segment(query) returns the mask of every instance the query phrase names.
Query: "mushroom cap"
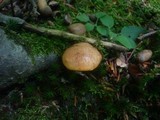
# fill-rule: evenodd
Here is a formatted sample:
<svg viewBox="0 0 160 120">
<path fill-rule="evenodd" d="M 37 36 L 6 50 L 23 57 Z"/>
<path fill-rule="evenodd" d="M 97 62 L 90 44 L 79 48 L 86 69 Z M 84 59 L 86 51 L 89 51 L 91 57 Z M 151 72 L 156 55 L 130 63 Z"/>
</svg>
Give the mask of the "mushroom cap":
<svg viewBox="0 0 160 120">
<path fill-rule="evenodd" d="M 69 25 L 68 29 L 70 33 L 72 33 L 78 35 L 84 35 L 86 32 L 86 28 L 84 24 L 80 23 L 75 23 L 70 25 Z"/>
<path fill-rule="evenodd" d="M 144 49 L 146 50 L 143 50 L 137 54 L 137 58 L 139 62 L 145 62 L 149 60 L 152 56 L 152 54 L 153 54 L 151 50 L 150 50 Z"/>
<path fill-rule="evenodd" d="M 47 0 L 37 0 L 37 4 L 39 11 L 40 12 L 42 16 L 46 16 L 47 17 L 52 16 L 52 8 L 51 10 L 50 5 L 49 7 L 46 1 Z"/>
<path fill-rule="evenodd" d="M 69 48 L 65 50 L 64 54 L 62 56 L 62 61 L 65 67 L 69 69 L 69 70 L 80 71 L 91 71 L 95 69 L 100 63 L 102 59 L 102 56 L 100 52 L 94 47 L 90 44 L 85 42 L 82 42 L 75 44 Z"/>
</svg>

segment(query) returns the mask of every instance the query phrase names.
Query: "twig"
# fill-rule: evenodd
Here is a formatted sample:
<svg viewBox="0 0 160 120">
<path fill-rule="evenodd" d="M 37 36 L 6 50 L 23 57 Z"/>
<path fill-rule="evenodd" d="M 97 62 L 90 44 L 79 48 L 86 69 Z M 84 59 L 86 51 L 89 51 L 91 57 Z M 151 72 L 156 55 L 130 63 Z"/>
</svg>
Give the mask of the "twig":
<svg viewBox="0 0 160 120">
<path fill-rule="evenodd" d="M 130 55 L 127 60 L 127 64 L 128 62 L 136 50 L 143 42 L 142 40 L 145 38 L 146 38 L 158 32 L 159 31 L 151 31 L 151 32 L 144 34 L 138 37 L 139 40 L 141 40 L 138 44 L 132 51 Z"/>
<path fill-rule="evenodd" d="M 22 25 L 23 28 L 27 30 L 32 31 L 37 33 L 46 35 L 51 36 L 55 36 L 63 38 L 70 40 L 79 41 L 84 41 L 88 42 L 92 44 L 96 43 L 97 41 L 96 39 L 90 38 L 83 36 L 76 35 L 74 34 L 59 30 L 49 29 L 42 27 L 37 27 L 24 21 L 24 20 L 17 17 L 13 17 L 5 15 L 4 15 L 0 13 L 0 23 L 7 24 L 7 21 L 12 20 L 17 22 L 17 24 Z M 125 51 L 129 50 L 125 47 L 114 43 L 102 41 L 99 42 L 104 46 L 109 49 L 113 49 L 121 51 Z"/>
<path fill-rule="evenodd" d="M 127 59 L 127 64 L 128 62 L 136 50 L 143 42 L 144 41 L 140 41 L 137 46 L 133 49 L 130 55 Z"/>
<path fill-rule="evenodd" d="M 98 41 L 92 38 L 90 38 L 83 36 L 81 36 L 70 33 L 63 31 L 51 29 L 49 29 L 42 27 L 37 27 L 32 25 L 28 23 L 25 23 L 23 26 L 23 28 L 37 33 L 42 34 L 48 35 L 51 36 L 55 36 L 64 38 L 70 40 L 81 41 L 85 41 L 90 43 L 93 44 L 97 42 Z M 119 45 L 114 43 L 101 41 L 101 44 L 109 49 L 115 49 L 121 51 L 127 51 L 128 49 L 123 46 Z"/>
<path fill-rule="evenodd" d="M 139 40 L 141 40 L 150 36 L 158 32 L 159 31 L 151 31 L 151 32 L 144 34 L 138 37 Z"/>
</svg>

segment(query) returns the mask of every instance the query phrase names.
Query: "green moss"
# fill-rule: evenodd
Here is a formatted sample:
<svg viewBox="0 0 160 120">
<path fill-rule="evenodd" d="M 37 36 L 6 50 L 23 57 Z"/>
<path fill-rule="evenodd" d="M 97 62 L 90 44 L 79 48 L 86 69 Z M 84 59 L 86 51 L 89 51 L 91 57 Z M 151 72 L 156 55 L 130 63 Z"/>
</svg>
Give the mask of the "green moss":
<svg viewBox="0 0 160 120">
<path fill-rule="evenodd" d="M 158 3 L 154 0 L 155 1 L 149 1 L 150 7 L 146 6 L 147 7 L 142 7 L 142 2 L 138 0 L 134 1 L 127 2 L 125 1 L 117 1 L 116 0 L 114 4 L 110 4 L 114 2 L 111 0 L 106 0 L 108 1 L 102 0 L 92 0 L 88 1 L 80 0 L 76 2 L 75 1 L 74 7 L 76 8 L 76 12 L 75 10 L 70 10 L 73 8 L 68 7 L 63 4 L 60 4 L 60 7 L 61 15 L 53 19 L 49 19 L 55 24 L 53 26 L 49 26 L 45 20 L 41 19 L 39 19 L 38 24 L 35 22 L 37 21 L 32 21 L 33 23 L 39 26 L 44 27 L 51 29 L 65 30 L 68 28 L 64 24 L 63 18 L 65 14 L 71 14 L 72 18 L 73 18 L 73 22 L 79 22 L 76 18 L 76 16 L 80 13 L 84 13 L 89 14 L 101 11 L 105 12 L 110 15 L 115 19 L 115 25 L 113 29 L 117 32 L 120 31 L 123 26 L 128 25 L 142 25 L 147 22 L 149 23 L 153 21 L 154 20 L 156 20 L 159 14 L 159 6 L 155 5 Z M 26 49 L 31 53 L 29 54 L 47 54 L 54 51 L 56 54 L 61 55 L 64 50 L 70 43 L 65 40 L 61 38 L 55 37 L 49 37 L 44 35 L 40 35 L 22 30 L 12 36 L 15 38 L 21 38 L 16 40 L 17 42 L 18 43 L 24 45 Z M 100 37 L 97 32 L 93 32 L 89 34 L 87 34 L 94 38 L 95 37 L 98 39 Z M 153 17 L 148 17 L 149 14 L 149 16 L 153 16 L 153 14 L 157 14 Z M 155 21 L 155 23 L 159 23 L 157 22 Z M 62 2 L 61 0 L 60 3 Z M 83 7 L 78 7 L 81 6 Z"/>
<path fill-rule="evenodd" d="M 155 76 L 160 71 L 153 70 L 144 78 L 140 80 L 143 83 L 136 84 L 135 80 L 132 78 L 129 79 L 125 76 L 117 83 L 107 78 L 111 77 L 106 73 L 106 67 L 104 64 L 106 60 L 104 60 L 101 65 L 99 69 L 91 73 L 85 73 L 84 76 L 68 70 L 64 69 L 61 63 L 53 66 L 50 70 L 37 74 L 27 83 L 25 83 L 25 86 L 22 91 L 24 95 L 24 100 L 22 104 L 16 113 L 15 118 L 17 120 L 36 119 L 45 120 L 52 119 L 56 120 L 61 119 L 61 120 L 70 119 L 86 120 L 111 119 L 115 120 L 124 118 L 124 112 L 127 112 L 129 119 L 135 119 L 135 117 L 144 116 L 149 119 L 148 116 L 148 108 L 146 108 L 146 103 L 150 98 L 153 103 L 153 96 L 157 95 L 159 100 L 159 92 L 158 85 Z M 73 18 L 73 22 L 79 22 L 75 17 L 80 13 L 91 14 L 100 11 L 105 12 L 110 15 L 114 18 L 116 23 L 114 27 L 114 31 L 117 32 L 126 25 L 143 25 L 153 22 L 160 26 L 158 19 L 159 11 L 158 0 L 149 0 L 151 7 L 147 9 L 147 6 L 142 8 L 142 0 L 131 0 L 127 2 L 123 0 L 115 0 L 115 2 L 112 0 L 75 0 L 74 6 L 76 10 L 64 5 L 62 1 L 60 0 L 60 7 L 61 15 L 51 20 L 56 25 L 52 26 L 48 26 L 46 21 L 39 19 L 38 26 L 49 28 L 51 29 L 66 30 L 67 26 L 63 25 L 63 18 L 65 14 L 69 13 Z M 56 54 L 61 55 L 66 47 L 68 47 L 71 43 L 61 38 L 55 37 L 49 37 L 44 35 L 40 35 L 23 30 L 15 33 L 10 33 L 11 37 L 15 39 L 17 43 L 23 45 L 26 49 L 31 55 L 47 54 L 54 51 Z M 155 61 L 159 61 L 159 55 L 160 51 L 158 46 L 159 41 L 158 40 L 160 36 L 157 35 L 154 43 L 152 40 L 151 43 L 146 43 L 139 49 L 148 48 L 153 50 L 153 58 Z M 103 54 L 105 58 L 109 58 L 106 52 L 106 49 L 101 47 L 98 40 L 96 46 Z M 112 85 L 111 88 L 115 91 L 108 91 L 104 88 L 108 87 L 107 85 L 101 84 L 106 82 L 107 80 Z M 87 35 L 97 39 L 101 37 L 95 32 L 87 33 Z M 157 111 L 153 113 L 159 115 Z M 111 54 L 112 51 L 107 50 Z M 148 83 L 149 85 L 149 90 L 147 87 Z M 34 20 L 33 23 L 37 25 Z M 154 86 L 152 89 L 150 86 Z M 58 105 L 53 104 L 54 102 Z M 143 95 L 143 100 L 141 99 Z M 102 83 L 99 83 L 100 80 Z M 138 113 L 138 116 L 135 115 Z M 151 48 L 148 46 L 152 46 Z M 77 101 L 75 99 L 76 96 Z M 76 105 L 74 105 L 76 101 Z M 59 108 L 55 108 L 59 106 Z"/>
<path fill-rule="evenodd" d="M 16 43 L 22 45 L 27 50 L 30 55 L 41 55 L 48 54 L 52 52 L 53 52 L 58 55 L 61 55 L 66 48 L 70 43 L 68 41 L 61 38 L 55 37 L 51 37 L 43 35 L 41 35 L 34 33 L 28 32 L 23 30 L 19 32 L 10 32 L 8 33 L 11 38 L 13 38 L 13 41 L 14 39 Z"/>
</svg>

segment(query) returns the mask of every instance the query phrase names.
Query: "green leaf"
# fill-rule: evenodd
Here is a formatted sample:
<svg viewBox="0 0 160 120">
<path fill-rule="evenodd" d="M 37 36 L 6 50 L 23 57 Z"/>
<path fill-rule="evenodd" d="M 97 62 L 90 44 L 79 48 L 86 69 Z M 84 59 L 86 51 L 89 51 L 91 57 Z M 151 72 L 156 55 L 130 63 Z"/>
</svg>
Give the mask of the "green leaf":
<svg viewBox="0 0 160 120">
<path fill-rule="evenodd" d="M 98 19 L 105 16 L 107 14 L 103 12 L 98 12 L 96 13 L 95 14 L 95 15 Z"/>
<path fill-rule="evenodd" d="M 113 39 L 115 38 L 119 35 L 115 33 L 110 30 L 109 31 L 108 33 L 111 40 L 115 40 Z"/>
<path fill-rule="evenodd" d="M 89 32 L 93 30 L 95 26 L 95 25 L 90 23 L 86 23 L 85 26 L 87 31 Z"/>
<path fill-rule="evenodd" d="M 96 26 L 96 28 L 97 32 L 104 36 L 107 36 L 108 34 L 107 28 L 103 26 Z"/>
<path fill-rule="evenodd" d="M 145 29 L 141 27 L 135 26 L 126 26 L 122 28 L 121 33 L 121 34 L 130 38 L 133 40 L 137 40 L 136 39 L 140 34 L 145 32 Z"/>
<path fill-rule="evenodd" d="M 76 17 L 79 21 L 84 22 L 89 22 L 90 21 L 89 17 L 85 14 L 81 14 Z"/>
<path fill-rule="evenodd" d="M 123 35 L 120 35 L 116 37 L 115 40 L 119 42 L 126 47 L 126 48 L 131 49 L 136 47 L 136 45 L 135 41 L 130 38 Z"/>
<path fill-rule="evenodd" d="M 112 28 L 114 24 L 114 20 L 112 16 L 106 15 L 105 16 L 100 18 L 100 20 L 103 25 L 109 27 L 107 28 Z"/>
</svg>

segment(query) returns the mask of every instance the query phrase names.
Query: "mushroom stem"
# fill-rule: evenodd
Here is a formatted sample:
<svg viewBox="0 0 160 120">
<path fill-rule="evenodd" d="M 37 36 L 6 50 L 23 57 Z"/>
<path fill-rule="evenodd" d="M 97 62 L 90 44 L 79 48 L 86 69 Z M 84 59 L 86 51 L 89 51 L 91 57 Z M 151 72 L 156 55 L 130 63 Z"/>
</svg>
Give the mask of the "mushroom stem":
<svg viewBox="0 0 160 120">
<path fill-rule="evenodd" d="M 69 40 L 81 41 L 85 41 L 92 44 L 96 43 L 97 41 L 96 39 L 90 38 L 83 36 L 77 35 L 63 31 L 51 29 L 49 29 L 42 27 L 37 27 L 27 23 L 26 23 L 22 26 L 26 29 L 40 34 L 43 34 L 51 36 L 55 36 L 62 37 Z M 123 46 L 113 43 L 110 42 L 100 41 L 102 45 L 109 49 L 115 49 L 121 51 L 127 51 L 128 49 Z"/>
</svg>

